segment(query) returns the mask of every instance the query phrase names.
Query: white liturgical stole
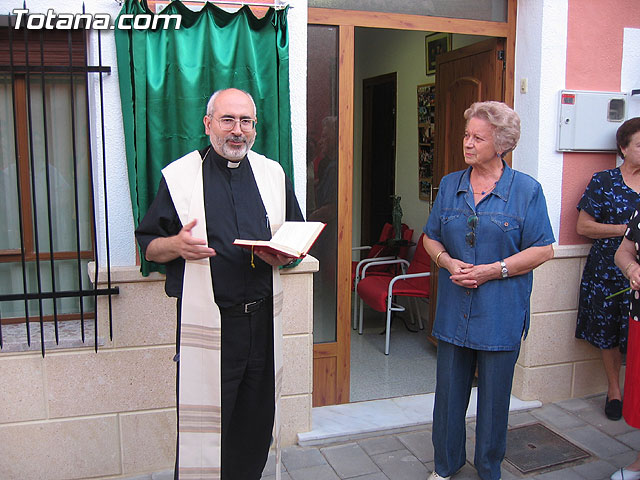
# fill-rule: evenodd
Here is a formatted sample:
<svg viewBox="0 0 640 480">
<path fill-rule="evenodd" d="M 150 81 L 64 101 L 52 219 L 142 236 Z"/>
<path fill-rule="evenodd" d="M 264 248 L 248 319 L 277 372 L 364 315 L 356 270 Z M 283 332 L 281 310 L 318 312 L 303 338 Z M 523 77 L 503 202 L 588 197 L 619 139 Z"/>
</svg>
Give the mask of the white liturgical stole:
<svg viewBox="0 0 640 480">
<path fill-rule="evenodd" d="M 181 308 L 179 380 L 178 429 L 179 438 L 178 467 L 180 480 L 207 480 L 220 478 L 221 456 L 221 399 L 220 374 L 221 326 L 220 313 L 214 297 L 209 258 L 185 262 Z M 204 203 L 202 165 L 203 160 L 198 151 L 194 151 L 168 165 L 162 171 L 182 226 L 197 218 L 197 223 L 191 232 L 195 238 L 207 239 L 206 217 Z M 285 175 L 279 164 L 250 150 L 248 156 L 262 200 L 267 212 L 273 234 L 285 220 L 286 204 Z M 276 479 L 281 479 L 280 456 L 280 401 L 282 381 L 282 287 L 278 267 L 273 267 L 273 297 L 275 388 L 275 410 L 274 432 L 276 456 Z"/>
</svg>

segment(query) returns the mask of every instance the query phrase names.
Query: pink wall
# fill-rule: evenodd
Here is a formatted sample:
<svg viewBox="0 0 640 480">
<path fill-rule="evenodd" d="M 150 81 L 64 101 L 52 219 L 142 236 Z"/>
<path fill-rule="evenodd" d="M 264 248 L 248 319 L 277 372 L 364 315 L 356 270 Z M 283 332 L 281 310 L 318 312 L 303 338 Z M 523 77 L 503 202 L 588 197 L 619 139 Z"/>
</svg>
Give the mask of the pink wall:
<svg viewBox="0 0 640 480">
<path fill-rule="evenodd" d="M 640 11 L 638 0 L 569 0 L 568 7 L 566 89 L 605 91 L 620 91 L 620 77 L 624 27 L 640 28 Z M 575 244 L 588 243 L 589 239 L 578 235 L 575 230 L 578 213 L 576 207 L 585 188 L 594 172 L 615 167 L 615 154 L 581 153 L 564 153 L 561 215 L 559 244 Z"/>
</svg>

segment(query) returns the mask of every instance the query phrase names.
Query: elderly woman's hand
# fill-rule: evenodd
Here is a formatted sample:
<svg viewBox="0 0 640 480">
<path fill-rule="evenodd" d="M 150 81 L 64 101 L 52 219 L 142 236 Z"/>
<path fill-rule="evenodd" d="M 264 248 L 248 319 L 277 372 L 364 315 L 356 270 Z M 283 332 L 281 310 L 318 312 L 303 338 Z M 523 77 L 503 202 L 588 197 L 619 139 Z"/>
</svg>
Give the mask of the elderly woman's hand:
<svg viewBox="0 0 640 480">
<path fill-rule="evenodd" d="M 490 264 L 470 265 L 466 264 L 467 266 L 460 268 L 453 272 L 450 278 L 454 284 L 467 288 L 476 288 L 481 285 L 490 280 L 493 280 L 501 277 L 499 263 L 497 269 L 495 264 Z"/>
<path fill-rule="evenodd" d="M 445 257 L 440 263 L 442 268 L 444 268 L 451 274 L 459 273 L 462 269 L 466 268 L 473 267 L 473 265 L 462 261 L 458 259 L 449 256 L 448 253 L 444 252 L 446 254 L 442 256 Z"/>
</svg>

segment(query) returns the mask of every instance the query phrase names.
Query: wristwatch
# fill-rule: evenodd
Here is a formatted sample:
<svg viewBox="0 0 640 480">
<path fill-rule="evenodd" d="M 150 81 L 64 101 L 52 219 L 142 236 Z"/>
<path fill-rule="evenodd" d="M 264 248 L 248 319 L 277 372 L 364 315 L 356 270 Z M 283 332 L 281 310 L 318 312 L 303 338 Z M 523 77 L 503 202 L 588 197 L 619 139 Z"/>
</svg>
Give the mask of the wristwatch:
<svg viewBox="0 0 640 480">
<path fill-rule="evenodd" d="M 503 279 L 508 277 L 510 275 L 505 262 L 502 259 L 500 262 L 501 270 L 501 274 Z"/>
</svg>

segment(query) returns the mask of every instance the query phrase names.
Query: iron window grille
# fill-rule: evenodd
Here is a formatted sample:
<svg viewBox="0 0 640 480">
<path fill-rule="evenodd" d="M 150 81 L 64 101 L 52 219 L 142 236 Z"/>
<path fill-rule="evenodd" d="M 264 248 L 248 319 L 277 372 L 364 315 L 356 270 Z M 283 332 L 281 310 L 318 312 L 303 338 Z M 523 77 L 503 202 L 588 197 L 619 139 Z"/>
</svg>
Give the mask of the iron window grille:
<svg viewBox="0 0 640 480">
<path fill-rule="evenodd" d="M 94 349 L 98 350 L 98 329 L 97 298 L 103 295 L 108 296 L 109 335 L 113 339 L 111 297 L 119 289 L 111 285 L 103 95 L 103 75 L 111 69 L 102 65 L 101 36 L 97 31 L 98 65 L 89 65 L 87 58 L 87 30 L 40 30 L 14 29 L 15 17 L 5 16 L 0 19 L 0 222 L 3 226 L 0 236 L 0 350 L 3 346 L 2 326 L 11 323 L 25 323 L 27 342 L 31 346 L 30 322 L 39 321 L 41 352 L 45 354 L 45 322 L 54 322 L 55 344 L 59 343 L 59 321 L 80 319 L 82 341 L 85 342 L 85 321 L 94 321 Z M 98 74 L 91 79 L 99 85 L 100 131 L 104 198 L 103 206 L 95 203 L 93 169 L 100 168 L 100 162 L 92 162 L 89 99 L 89 74 Z M 105 229 L 107 288 L 98 288 L 98 256 L 95 249 L 97 232 L 95 216 L 103 208 Z M 95 261 L 95 277 L 89 280 L 87 264 Z"/>
</svg>

